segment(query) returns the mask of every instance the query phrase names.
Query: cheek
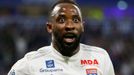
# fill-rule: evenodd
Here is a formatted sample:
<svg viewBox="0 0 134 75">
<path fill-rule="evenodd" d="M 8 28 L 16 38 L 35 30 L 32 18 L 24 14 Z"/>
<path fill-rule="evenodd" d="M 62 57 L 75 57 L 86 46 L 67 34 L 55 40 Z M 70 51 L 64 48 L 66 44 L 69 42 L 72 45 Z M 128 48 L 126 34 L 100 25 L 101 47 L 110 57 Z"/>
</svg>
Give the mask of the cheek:
<svg viewBox="0 0 134 75">
<path fill-rule="evenodd" d="M 53 32 L 54 32 L 58 33 L 62 35 L 62 33 L 64 29 L 63 25 L 55 25 L 53 28 Z"/>
<path fill-rule="evenodd" d="M 54 30 L 53 28 L 53 34 L 55 38 L 60 38 L 61 37 L 61 33 L 60 30 L 55 28 Z"/>
<path fill-rule="evenodd" d="M 84 32 L 84 27 L 85 26 L 81 25 L 81 31 Z"/>
<path fill-rule="evenodd" d="M 53 28 L 59 31 L 60 31 L 64 30 L 65 24 L 55 24 Z"/>
<path fill-rule="evenodd" d="M 76 27 L 78 32 L 80 33 L 84 32 L 84 30 L 83 25 L 77 25 L 77 27 Z"/>
</svg>

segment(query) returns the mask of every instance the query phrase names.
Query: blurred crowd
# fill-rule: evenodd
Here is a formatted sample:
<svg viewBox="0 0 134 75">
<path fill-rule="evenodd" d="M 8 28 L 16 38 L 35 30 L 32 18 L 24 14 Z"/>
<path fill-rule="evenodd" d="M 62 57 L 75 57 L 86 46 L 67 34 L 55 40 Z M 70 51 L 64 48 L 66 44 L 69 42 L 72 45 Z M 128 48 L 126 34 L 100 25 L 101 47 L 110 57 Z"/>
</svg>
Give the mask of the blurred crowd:
<svg viewBox="0 0 134 75">
<path fill-rule="evenodd" d="M 15 8 L 11 7 L 4 6 L 0 6 L 0 75 L 6 75 L 9 70 L 14 63 L 21 58 L 28 52 L 36 50 L 41 47 L 48 45 L 50 45 L 51 41 L 51 35 L 47 33 L 46 29 L 46 25 L 45 22 L 47 21 L 48 17 L 48 6 L 30 5 L 26 5 L 22 6 L 19 6 Z M 88 12 L 86 8 L 88 7 L 82 7 L 83 16 L 85 23 L 85 31 L 82 36 L 81 42 L 90 45 L 98 46 L 103 48 L 106 49 L 110 56 L 112 60 L 115 69 L 116 75 L 134 75 L 134 49 L 134 33 L 133 35 L 134 29 L 134 18 L 130 16 L 125 16 L 122 18 L 116 19 L 118 18 L 113 17 L 109 18 L 106 18 L 105 14 L 103 15 L 104 17 L 100 19 L 100 18 L 95 17 L 91 14 L 84 12 L 86 11 Z M 93 9 L 89 10 L 92 11 L 92 10 Z"/>
</svg>

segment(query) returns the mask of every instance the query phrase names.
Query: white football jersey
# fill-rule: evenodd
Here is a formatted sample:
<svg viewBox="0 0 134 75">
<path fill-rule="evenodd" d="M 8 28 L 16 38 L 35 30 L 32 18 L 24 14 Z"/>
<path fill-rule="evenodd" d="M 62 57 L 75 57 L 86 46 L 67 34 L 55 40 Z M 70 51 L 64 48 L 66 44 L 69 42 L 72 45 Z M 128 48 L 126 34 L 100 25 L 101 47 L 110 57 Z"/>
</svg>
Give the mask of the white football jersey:
<svg viewBox="0 0 134 75">
<path fill-rule="evenodd" d="M 59 52 L 54 49 L 52 45 L 43 47 L 36 51 L 30 52 L 25 55 L 25 57 L 20 60 L 15 64 L 14 65 L 9 72 L 8 75 L 115 75 L 112 63 L 108 54 L 104 49 L 92 46 L 84 45 L 85 44 L 80 44 L 80 51 L 76 54 L 71 57 L 62 56 Z"/>
</svg>

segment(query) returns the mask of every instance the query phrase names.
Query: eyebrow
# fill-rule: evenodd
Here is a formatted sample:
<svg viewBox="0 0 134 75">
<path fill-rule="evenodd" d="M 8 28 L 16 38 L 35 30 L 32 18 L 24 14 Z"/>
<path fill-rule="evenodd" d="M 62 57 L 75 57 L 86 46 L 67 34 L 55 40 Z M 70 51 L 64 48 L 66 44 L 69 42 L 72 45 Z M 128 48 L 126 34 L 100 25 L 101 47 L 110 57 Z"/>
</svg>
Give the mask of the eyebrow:
<svg viewBox="0 0 134 75">
<path fill-rule="evenodd" d="M 76 18 L 78 18 L 81 22 L 81 19 L 79 15 L 74 15 L 71 17 Z"/>
<path fill-rule="evenodd" d="M 67 17 L 63 14 L 59 14 L 58 17 Z M 80 18 L 80 16 L 78 15 L 72 15 L 72 17 Z"/>
<path fill-rule="evenodd" d="M 66 18 L 66 16 L 64 15 L 58 15 L 58 17 L 56 19 L 57 22 L 60 18 Z"/>
<path fill-rule="evenodd" d="M 65 15 L 63 14 L 59 14 L 58 18 L 59 17 L 65 17 Z"/>
<path fill-rule="evenodd" d="M 73 17 L 77 17 L 80 18 L 80 16 L 78 15 L 73 15 Z"/>
<path fill-rule="evenodd" d="M 66 15 L 62 14 L 59 14 L 57 18 L 57 20 L 62 17 L 63 18 L 67 18 Z M 81 22 L 81 19 L 79 15 L 72 15 L 72 18 L 78 18 Z"/>
<path fill-rule="evenodd" d="M 67 17 L 63 14 L 59 14 L 61 15 L 58 15 L 57 19 L 61 18 L 65 18 Z"/>
</svg>

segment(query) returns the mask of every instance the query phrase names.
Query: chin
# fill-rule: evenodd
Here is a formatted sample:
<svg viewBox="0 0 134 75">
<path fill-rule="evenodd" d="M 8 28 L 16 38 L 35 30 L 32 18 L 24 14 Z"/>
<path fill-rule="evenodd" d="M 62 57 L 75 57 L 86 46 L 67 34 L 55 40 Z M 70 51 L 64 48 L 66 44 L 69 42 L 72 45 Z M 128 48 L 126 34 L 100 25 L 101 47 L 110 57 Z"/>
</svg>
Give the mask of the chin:
<svg viewBox="0 0 134 75">
<path fill-rule="evenodd" d="M 63 45 L 63 49 L 69 51 L 71 50 L 72 51 L 76 49 L 77 49 L 78 45 L 79 47 L 79 42 L 75 42 L 71 43 L 64 43 Z"/>
<path fill-rule="evenodd" d="M 73 43 L 67 43 L 61 44 L 62 46 L 61 50 L 61 54 L 65 56 L 69 56 L 70 58 L 70 56 L 74 55 L 74 51 L 75 53 L 78 47 L 79 47 L 79 43 L 75 43 L 77 42 Z"/>
</svg>

